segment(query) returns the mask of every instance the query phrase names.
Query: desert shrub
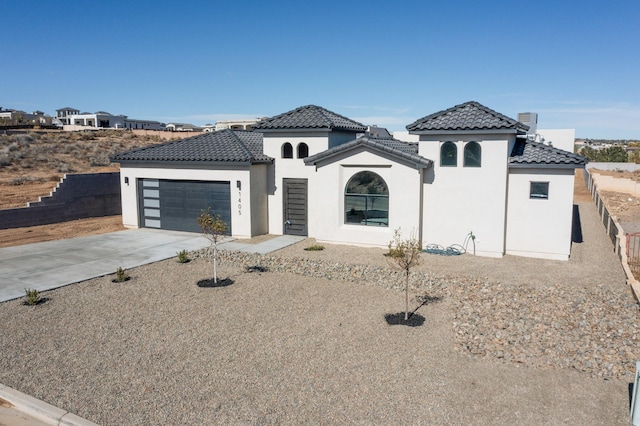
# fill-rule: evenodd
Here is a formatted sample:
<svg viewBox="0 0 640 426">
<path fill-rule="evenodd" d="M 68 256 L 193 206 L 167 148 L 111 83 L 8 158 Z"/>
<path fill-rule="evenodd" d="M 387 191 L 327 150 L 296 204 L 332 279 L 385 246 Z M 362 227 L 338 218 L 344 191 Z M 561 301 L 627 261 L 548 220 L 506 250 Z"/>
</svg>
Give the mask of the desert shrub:
<svg viewBox="0 0 640 426">
<path fill-rule="evenodd" d="M 323 245 L 315 244 L 308 247 L 304 248 L 305 251 L 321 251 L 325 249 L 325 248 Z"/>
<path fill-rule="evenodd" d="M 68 164 L 66 163 L 59 163 L 58 166 L 58 172 L 63 173 L 68 173 L 72 171 L 72 170 Z"/>
<path fill-rule="evenodd" d="M 23 184 L 37 181 L 36 177 L 26 175 L 28 176 L 19 176 L 12 179 L 12 184 L 15 185 L 19 185 Z"/>
<path fill-rule="evenodd" d="M 0 167 L 8 166 L 11 165 L 11 159 L 9 155 L 5 153 L 0 153 Z"/>
<path fill-rule="evenodd" d="M 31 135 L 27 134 L 14 134 L 16 135 L 12 135 L 12 139 L 20 145 L 20 146 L 25 147 L 29 146 L 34 140 L 34 139 Z"/>
<path fill-rule="evenodd" d="M 33 305 L 37 305 L 41 300 L 38 290 L 34 289 L 26 289 L 25 287 L 25 298 L 26 296 L 25 304 L 33 306 Z"/>
<path fill-rule="evenodd" d="M 7 151 L 9 152 L 13 152 L 18 150 L 19 149 L 19 145 L 17 143 L 13 142 L 7 146 Z"/>
<path fill-rule="evenodd" d="M 110 165 L 109 155 L 103 153 L 96 156 L 90 156 L 89 158 L 89 162 L 92 167 L 99 166 L 106 166 Z"/>
<path fill-rule="evenodd" d="M 177 252 L 177 255 L 179 263 L 186 263 L 190 261 L 187 250 L 183 250 L 179 252 Z"/>
<path fill-rule="evenodd" d="M 118 267 L 115 273 L 115 277 L 114 282 L 124 282 L 130 279 L 130 277 L 125 270 L 120 267 Z"/>
<path fill-rule="evenodd" d="M 95 140 L 95 136 L 93 132 L 81 132 L 80 139 L 84 141 Z"/>
</svg>

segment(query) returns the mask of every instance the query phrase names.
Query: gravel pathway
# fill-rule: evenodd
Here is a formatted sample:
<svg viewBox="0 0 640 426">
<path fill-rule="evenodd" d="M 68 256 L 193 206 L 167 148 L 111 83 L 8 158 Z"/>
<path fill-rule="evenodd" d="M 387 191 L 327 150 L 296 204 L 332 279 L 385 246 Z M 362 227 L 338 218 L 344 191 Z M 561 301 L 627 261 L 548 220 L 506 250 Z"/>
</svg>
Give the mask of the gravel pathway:
<svg viewBox="0 0 640 426">
<path fill-rule="evenodd" d="M 0 382 L 100 424 L 392 424 L 628 424 L 628 388 L 635 361 L 640 358 L 638 322 L 640 315 L 592 205 L 580 204 L 585 244 L 575 244 L 570 262 L 543 261 L 509 256 L 499 260 L 466 256 L 447 258 L 425 254 L 413 278 L 413 295 L 430 295 L 430 302 L 416 310 L 425 320 L 421 327 L 389 326 L 383 315 L 400 311 L 404 305 L 397 274 L 390 271 L 380 250 L 328 245 L 322 253 L 301 250 L 309 240 L 267 256 L 222 252 L 219 273 L 227 286 L 200 287 L 211 275 L 211 264 L 202 253 L 194 253 L 195 260 L 184 265 L 170 260 L 132 269 L 130 282 L 114 283 L 107 276 L 44 293 L 48 301 L 32 308 L 13 301 L 0 304 Z"/>
</svg>

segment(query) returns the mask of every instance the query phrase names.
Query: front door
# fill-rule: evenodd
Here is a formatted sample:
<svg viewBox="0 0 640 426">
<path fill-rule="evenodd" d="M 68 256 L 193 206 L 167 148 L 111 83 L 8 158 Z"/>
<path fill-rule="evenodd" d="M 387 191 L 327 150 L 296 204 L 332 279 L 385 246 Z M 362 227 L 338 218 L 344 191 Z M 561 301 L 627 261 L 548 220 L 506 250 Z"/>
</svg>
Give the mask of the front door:
<svg viewBox="0 0 640 426">
<path fill-rule="evenodd" d="M 308 236 L 307 223 L 307 179 L 283 179 L 283 198 L 284 202 L 283 217 L 284 224 L 283 233 L 290 235 Z"/>
</svg>

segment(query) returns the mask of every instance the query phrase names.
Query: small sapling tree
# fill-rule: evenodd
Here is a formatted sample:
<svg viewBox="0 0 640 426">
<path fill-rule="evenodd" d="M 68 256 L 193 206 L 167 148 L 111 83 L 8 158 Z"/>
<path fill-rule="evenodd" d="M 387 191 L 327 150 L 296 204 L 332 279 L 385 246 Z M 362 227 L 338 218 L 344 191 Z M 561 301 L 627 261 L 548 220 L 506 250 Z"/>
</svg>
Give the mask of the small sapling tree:
<svg viewBox="0 0 640 426">
<path fill-rule="evenodd" d="M 226 224 L 222 219 L 220 215 L 212 212 L 209 206 L 206 211 L 203 209 L 197 219 L 198 223 L 202 230 L 204 236 L 211 241 L 213 249 L 213 278 L 214 284 L 217 284 L 217 243 L 222 237 L 227 228 Z"/>
<path fill-rule="evenodd" d="M 420 258 L 421 244 L 413 234 L 407 239 L 403 241 L 399 227 L 394 231 L 394 236 L 388 245 L 389 251 L 386 255 L 388 263 L 394 268 L 403 271 L 406 277 L 405 290 L 405 322 L 409 317 L 409 280 L 411 268 L 419 264 Z"/>
</svg>

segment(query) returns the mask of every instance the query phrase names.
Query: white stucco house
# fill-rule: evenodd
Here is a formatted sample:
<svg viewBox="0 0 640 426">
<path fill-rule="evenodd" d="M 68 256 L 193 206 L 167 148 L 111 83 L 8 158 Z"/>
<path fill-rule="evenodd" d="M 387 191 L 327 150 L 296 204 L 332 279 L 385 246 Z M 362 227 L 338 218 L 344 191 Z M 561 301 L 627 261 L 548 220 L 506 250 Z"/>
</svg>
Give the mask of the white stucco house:
<svg viewBox="0 0 640 426">
<path fill-rule="evenodd" d="M 412 232 L 426 245 L 432 242 L 444 246 L 461 243 L 471 231 L 475 237 L 475 254 L 499 258 L 506 254 L 565 260 L 570 256 L 573 209 L 574 168 L 585 168 L 586 158 L 530 139 L 525 125 L 475 102 L 468 102 L 424 117 L 407 126 L 408 133 L 418 142 L 405 142 L 380 133 L 370 133 L 363 124 L 317 106 L 304 106 L 254 124 L 252 131 L 223 130 L 118 154 L 111 158 L 121 166 L 123 224 L 128 227 L 149 227 L 199 232 L 196 216 L 209 205 L 228 222 L 230 235 L 243 238 L 267 233 L 305 235 L 322 242 L 385 247 L 398 227 L 407 235 Z"/>
</svg>

